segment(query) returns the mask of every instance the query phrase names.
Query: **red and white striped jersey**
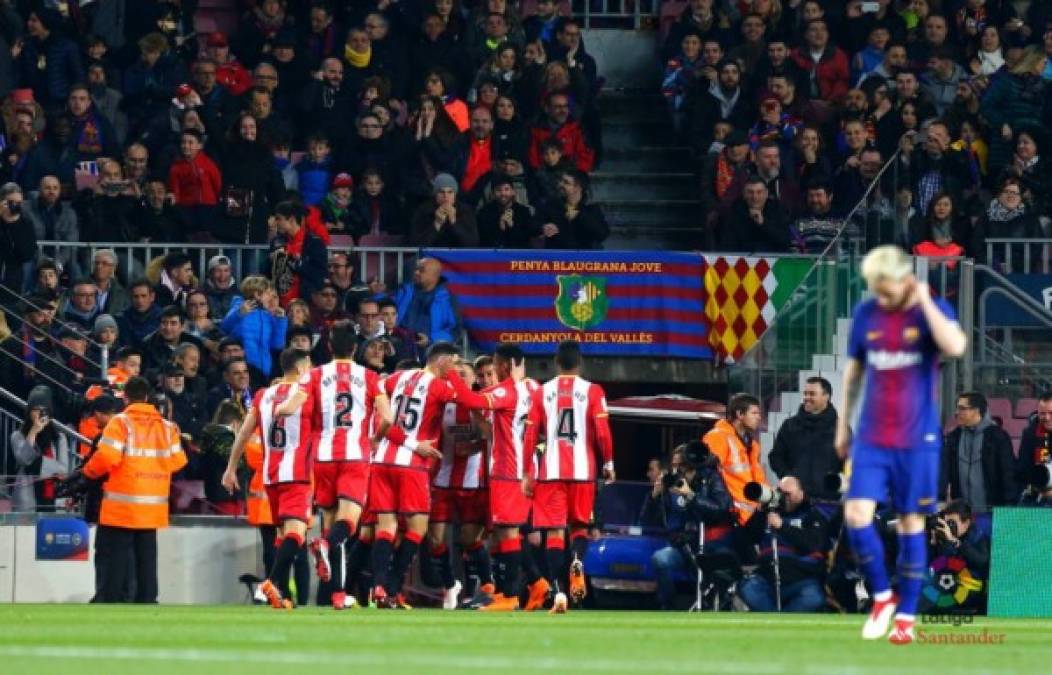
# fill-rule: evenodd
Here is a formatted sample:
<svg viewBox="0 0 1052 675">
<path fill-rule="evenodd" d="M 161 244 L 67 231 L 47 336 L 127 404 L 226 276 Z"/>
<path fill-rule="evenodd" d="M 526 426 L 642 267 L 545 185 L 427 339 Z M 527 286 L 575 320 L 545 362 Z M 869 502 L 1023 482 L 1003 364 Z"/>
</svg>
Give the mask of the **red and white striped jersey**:
<svg viewBox="0 0 1052 675">
<path fill-rule="evenodd" d="M 444 410 L 442 429 L 442 441 L 441 448 L 443 455 L 433 481 L 434 487 L 462 490 L 471 490 L 485 487 L 486 462 L 481 440 L 477 429 L 473 423 L 471 411 L 464 406 L 453 403 L 447 403 Z"/>
<path fill-rule="evenodd" d="M 310 388 L 316 402 L 314 425 L 316 456 L 317 462 L 350 461 L 370 461 L 370 433 L 376 395 L 380 393 L 378 375 L 358 364 L 344 360 L 335 360 L 327 364 L 312 369 Z"/>
<path fill-rule="evenodd" d="M 390 397 L 394 416 L 392 427 L 381 441 L 372 459 L 373 463 L 427 469 L 431 466 L 431 461 L 412 451 L 418 441 L 429 440 L 437 442 L 440 438 L 445 404 L 457 398 L 449 382 L 438 378 L 425 369 L 401 371 L 393 374 L 384 380 L 384 388 Z"/>
<path fill-rule="evenodd" d="M 490 399 L 490 408 L 492 412 L 492 435 L 489 457 L 489 477 L 501 479 L 521 479 L 530 472 L 528 464 L 532 454 L 525 444 L 525 429 L 531 407 L 531 399 L 533 392 L 539 388 L 538 383 L 530 379 L 516 382 L 509 378 L 483 391 L 482 394 Z"/>
<path fill-rule="evenodd" d="M 546 441 L 545 451 L 538 459 L 538 481 L 594 481 L 597 477 L 597 453 L 602 459 L 602 463 L 612 462 L 613 446 L 609 425 L 605 394 L 600 386 L 577 376 L 559 376 L 546 383 L 534 393 L 530 413 L 530 428 L 526 438 L 532 447 L 538 434 L 544 434 Z"/>
<path fill-rule="evenodd" d="M 315 402 L 306 384 L 293 384 L 281 382 L 257 392 L 252 403 L 259 423 L 264 449 L 263 477 L 265 485 L 311 481 L 313 459 L 312 424 Z M 283 417 L 275 415 L 274 409 L 291 396 L 298 387 L 309 395 L 307 399 L 296 413 Z"/>
</svg>

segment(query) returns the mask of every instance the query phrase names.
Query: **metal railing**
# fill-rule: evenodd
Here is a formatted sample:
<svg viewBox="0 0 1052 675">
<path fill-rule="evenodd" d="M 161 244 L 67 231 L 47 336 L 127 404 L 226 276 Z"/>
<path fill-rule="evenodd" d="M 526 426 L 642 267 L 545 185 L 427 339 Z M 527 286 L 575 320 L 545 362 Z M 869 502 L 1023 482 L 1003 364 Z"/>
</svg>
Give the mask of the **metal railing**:
<svg viewBox="0 0 1052 675">
<path fill-rule="evenodd" d="M 586 29 L 634 29 L 656 27 L 657 19 L 660 10 L 661 0 L 571 0 L 572 14 L 582 20 Z"/>
<path fill-rule="evenodd" d="M 986 263 L 996 271 L 1007 274 L 1017 273 L 1032 274 L 1052 274 L 1052 238 L 1032 239 L 990 238 L 986 240 Z"/>
<path fill-rule="evenodd" d="M 173 252 L 185 253 L 190 257 L 195 272 L 203 285 L 209 259 L 217 254 L 230 258 L 234 279 L 242 279 L 246 275 L 266 271 L 270 249 L 269 245 L 197 243 L 179 244 L 169 243 L 84 242 L 38 241 L 42 255 L 54 256 L 61 252 L 71 253 L 87 267 L 92 256 L 98 251 L 108 249 L 114 251 L 118 258 L 118 278 L 125 283 L 144 275 L 151 261 Z M 363 247 L 328 245 L 329 253 L 339 252 L 346 253 L 354 265 L 358 280 L 364 283 L 374 278 L 389 284 L 400 284 L 409 276 L 408 272 L 418 253 L 418 249 L 409 247 Z"/>
</svg>

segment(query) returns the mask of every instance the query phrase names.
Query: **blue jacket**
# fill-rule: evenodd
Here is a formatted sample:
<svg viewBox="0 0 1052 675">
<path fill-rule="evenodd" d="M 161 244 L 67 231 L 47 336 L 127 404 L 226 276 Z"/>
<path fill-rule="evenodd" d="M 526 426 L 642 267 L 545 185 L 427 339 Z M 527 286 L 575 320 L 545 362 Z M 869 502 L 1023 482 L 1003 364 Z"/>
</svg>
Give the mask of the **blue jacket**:
<svg viewBox="0 0 1052 675">
<path fill-rule="evenodd" d="M 331 160 L 319 163 L 306 158 L 296 165 L 299 188 L 304 204 L 310 206 L 318 205 L 328 192 L 332 173 L 332 164 Z"/>
<path fill-rule="evenodd" d="M 159 305 L 154 304 L 144 313 L 137 312 L 130 306 L 116 318 L 118 325 L 119 340 L 122 345 L 141 346 L 148 335 L 157 330 L 162 309 Z"/>
<path fill-rule="evenodd" d="M 395 299 L 398 311 L 399 325 L 416 333 L 426 333 L 431 343 L 440 341 L 455 342 L 460 332 L 460 323 L 454 300 L 443 279 L 431 293 L 421 293 L 412 282 L 405 283 L 399 290 Z"/>
<path fill-rule="evenodd" d="M 239 314 L 244 299 L 239 296 L 233 299 L 229 311 L 222 321 L 220 327 L 223 333 L 241 340 L 248 364 L 258 369 L 267 377 L 271 374 L 273 364 L 272 351 L 283 349 L 285 345 L 287 324 L 287 317 L 278 318 L 262 308 L 255 309 L 244 315 Z"/>
</svg>

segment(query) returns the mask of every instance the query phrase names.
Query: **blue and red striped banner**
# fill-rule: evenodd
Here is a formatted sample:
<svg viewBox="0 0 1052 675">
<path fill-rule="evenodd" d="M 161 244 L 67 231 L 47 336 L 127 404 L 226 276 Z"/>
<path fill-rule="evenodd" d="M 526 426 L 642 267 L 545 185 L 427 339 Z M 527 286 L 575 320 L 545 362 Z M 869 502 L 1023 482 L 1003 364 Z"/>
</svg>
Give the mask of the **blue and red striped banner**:
<svg viewBox="0 0 1052 675">
<path fill-rule="evenodd" d="M 562 339 L 578 339 L 587 354 L 606 356 L 654 356 L 711 359 L 701 256 L 689 253 L 592 251 L 510 251 L 441 249 L 422 252 L 441 261 L 448 286 L 457 303 L 472 342 L 483 350 L 490 350 L 499 342 L 517 343 L 529 354 L 551 354 Z"/>
</svg>

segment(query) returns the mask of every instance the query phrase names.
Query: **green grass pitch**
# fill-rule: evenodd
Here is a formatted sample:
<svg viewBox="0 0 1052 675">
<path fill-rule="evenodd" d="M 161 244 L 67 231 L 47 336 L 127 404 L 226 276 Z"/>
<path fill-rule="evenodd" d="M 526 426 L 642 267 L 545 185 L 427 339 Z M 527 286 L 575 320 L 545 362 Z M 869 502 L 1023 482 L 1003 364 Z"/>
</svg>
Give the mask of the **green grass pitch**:
<svg viewBox="0 0 1052 675">
<path fill-rule="evenodd" d="M 282 613 L 261 607 L 231 607 L 0 605 L 0 673 L 44 675 L 51 673 L 223 674 L 308 673 L 489 673 L 626 673 L 647 675 L 694 673 L 745 675 L 816 673 L 823 675 L 882 674 L 1045 673 L 1052 658 L 1051 621 L 979 619 L 960 626 L 918 626 L 930 635 L 1004 634 L 1004 644 L 892 646 L 883 642 L 866 644 L 859 637 L 861 617 L 826 615 L 708 614 L 576 611 L 560 617 L 543 613 L 487 614 L 463 611 L 415 610 L 406 612 L 309 608 Z"/>
</svg>

